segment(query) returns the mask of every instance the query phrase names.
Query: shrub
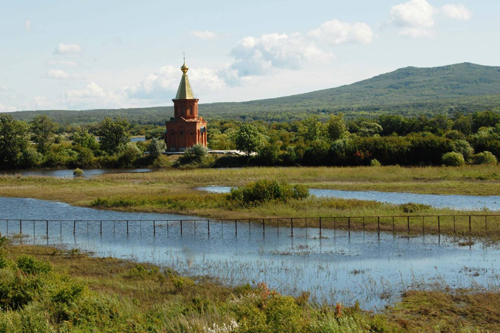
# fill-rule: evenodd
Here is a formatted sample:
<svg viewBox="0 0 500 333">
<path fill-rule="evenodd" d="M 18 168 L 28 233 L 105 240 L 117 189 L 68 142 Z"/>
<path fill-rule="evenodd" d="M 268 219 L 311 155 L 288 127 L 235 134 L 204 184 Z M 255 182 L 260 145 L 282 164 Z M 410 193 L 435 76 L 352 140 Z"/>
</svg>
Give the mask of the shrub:
<svg viewBox="0 0 500 333">
<path fill-rule="evenodd" d="M 272 201 L 273 200 L 282 201 L 286 201 L 290 199 L 303 199 L 309 197 L 309 190 L 301 185 L 292 186 L 285 182 L 280 182 L 276 180 L 269 180 L 263 179 L 256 182 L 245 185 L 236 189 L 232 189 L 228 199 L 241 203 L 239 204 L 246 204 L 248 203 L 255 204 Z"/>
<path fill-rule="evenodd" d="M 32 256 L 26 255 L 21 255 L 16 261 L 17 267 L 22 271 L 28 274 L 33 274 L 48 273 L 52 270 L 52 266 L 50 263 L 42 261 L 36 259 Z"/>
<path fill-rule="evenodd" d="M 381 166 L 381 163 L 376 159 L 372 159 L 370 163 L 371 166 L 376 167 Z"/>
<path fill-rule="evenodd" d="M 184 154 L 178 160 L 180 164 L 198 164 L 202 163 L 203 159 L 207 154 L 207 150 L 203 145 L 197 144 L 199 145 L 194 145 L 191 147 L 185 150 Z"/>
<path fill-rule="evenodd" d="M 474 150 L 468 141 L 464 140 L 457 140 L 452 144 L 452 148 L 454 152 L 461 153 L 463 156 L 465 160 L 467 160 L 471 159 L 474 153 Z"/>
<path fill-rule="evenodd" d="M 408 203 L 400 205 L 400 208 L 406 213 L 412 213 L 427 210 L 431 208 L 431 206 L 429 205 L 413 203 Z"/>
<path fill-rule="evenodd" d="M 78 168 L 77 168 L 73 171 L 73 175 L 76 177 L 83 177 L 84 175 L 84 174 L 83 170 L 82 170 Z"/>
<path fill-rule="evenodd" d="M 499 162 L 498 161 L 495 155 L 488 151 L 484 151 L 484 152 L 474 155 L 474 163 L 477 164 L 491 165 L 495 165 Z"/>
<path fill-rule="evenodd" d="M 454 152 L 450 152 L 445 154 L 444 154 L 442 158 L 442 162 L 447 166 L 461 166 L 465 164 L 465 160 L 462 154 L 460 153 Z"/>
</svg>

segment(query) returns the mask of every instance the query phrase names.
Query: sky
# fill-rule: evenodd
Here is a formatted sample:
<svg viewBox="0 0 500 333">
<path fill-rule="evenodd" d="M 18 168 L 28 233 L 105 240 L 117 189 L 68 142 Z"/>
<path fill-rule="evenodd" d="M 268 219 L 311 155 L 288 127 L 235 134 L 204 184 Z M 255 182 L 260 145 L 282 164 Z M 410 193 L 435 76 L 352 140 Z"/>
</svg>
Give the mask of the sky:
<svg viewBox="0 0 500 333">
<path fill-rule="evenodd" d="M 21 110 L 123 108 L 171 105 L 182 74 L 180 70 L 185 52 L 189 78 L 196 97 L 203 103 L 243 101 L 284 96 L 330 88 L 352 83 L 407 66 L 430 67 L 466 62 L 495 66 L 500 64 L 500 0 L 376 0 L 307 0 L 198 1 L 66 0 L 0 0 L 0 113 Z"/>
</svg>

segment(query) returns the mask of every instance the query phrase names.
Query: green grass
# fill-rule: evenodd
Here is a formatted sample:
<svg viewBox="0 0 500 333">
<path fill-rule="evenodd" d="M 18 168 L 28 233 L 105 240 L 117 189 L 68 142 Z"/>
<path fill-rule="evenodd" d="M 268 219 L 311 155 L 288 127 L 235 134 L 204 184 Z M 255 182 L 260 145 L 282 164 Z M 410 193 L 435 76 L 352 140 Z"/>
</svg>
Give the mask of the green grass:
<svg viewBox="0 0 500 333">
<path fill-rule="evenodd" d="M 500 296 L 497 292 L 481 290 L 442 290 L 438 287 L 430 291 L 406 290 L 401 301 L 376 314 L 360 310 L 358 306 L 346 307 L 336 303 L 320 305 L 311 303 L 307 291 L 294 298 L 269 289 L 265 283 L 253 286 L 226 287 L 207 278 L 193 278 L 182 276 L 167 268 L 111 258 L 95 258 L 75 250 L 61 250 L 53 247 L 8 245 L 2 247 L 0 256 L 4 265 L 0 267 L 0 300 L 2 307 L 0 314 L 0 332 L 7 332 L 248 332 L 276 333 L 361 332 L 495 332 L 500 330 Z"/>
</svg>

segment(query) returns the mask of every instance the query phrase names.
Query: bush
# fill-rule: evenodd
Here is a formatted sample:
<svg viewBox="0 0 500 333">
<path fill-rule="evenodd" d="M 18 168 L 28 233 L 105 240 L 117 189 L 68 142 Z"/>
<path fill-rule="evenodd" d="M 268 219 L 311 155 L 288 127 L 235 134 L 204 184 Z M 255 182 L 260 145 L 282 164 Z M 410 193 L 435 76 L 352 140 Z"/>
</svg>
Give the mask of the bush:
<svg viewBox="0 0 500 333">
<path fill-rule="evenodd" d="M 185 150 L 184 154 L 178 160 L 180 164 L 198 164 L 202 163 L 203 159 L 207 154 L 207 150 L 203 145 L 197 144 Z"/>
<path fill-rule="evenodd" d="M 442 158 L 442 162 L 447 166 L 461 166 L 465 164 L 465 160 L 462 154 L 460 153 L 454 152 L 450 152 L 445 154 L 444 154 Z"/>
<path fill-rule="evenodd" d="M 84 174 L 83 170 L 82 170 L 78 168 L 77 168 L 73 171 L 73 175 L 76 177 L 83 177 L 84 175 Z"/>
<path fill-rule="evenodd" d="M 474 155 L 474 163 L 476 164 L 491 165 L 495 165 L 499 162 L 498 161 L 495 155 L 488 151 L 484 151 L 484 152 Z"/>
<path fill-rule="evenodd" d="M 372 159 L 370 163 L 370 166 L 377 167 L 381 166 L 381 163 L 376 159 Z"/>
<path fill-rule="evenodd" d="M 16 261 L 18 268 L 22 271 L 28 274 L 39 274 L 44 273 L 44 274 L 48 273 L 52 270 L 52 266 L 50 263 L 42 261 L 36 259 L 32 256 L 26 255 L 21 255 Z"/>
<path fill-rule="evenodd" d="M 474 150 L 468 141 L 464 140 L 457 140 L 452 144 L 452 148 L 454 152 L 461 153 L 463 156 L 465 160 L 470 160 L 474 154 Z"/>
<path fill-rule="evenodd" d="M 285 182 L 280 182 L 276 180 L 268 180 L 264 179 L 256 182 L 245 185 L 236 189 L 232 189 L 229 195 L 229 199 L 237 202 L 241 204 L 249 204 L 247 203 L 256 204 L 275 200 L 278 201 L 286 201 L 290 199 L 303 199 L 309 197 L 309 190 L 301 185 L 292 186 Z"/>
</svg>

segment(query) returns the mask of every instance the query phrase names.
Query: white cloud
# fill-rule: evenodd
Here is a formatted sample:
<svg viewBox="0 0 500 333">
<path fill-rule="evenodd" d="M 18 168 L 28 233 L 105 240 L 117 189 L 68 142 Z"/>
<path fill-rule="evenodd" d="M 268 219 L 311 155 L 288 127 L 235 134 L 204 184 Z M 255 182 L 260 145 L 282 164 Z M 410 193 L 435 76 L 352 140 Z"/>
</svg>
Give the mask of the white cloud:
<svg viewBox="0 0 500 333">
<path fill-rule="evenodd" d="M 6 92 L 10 90 L 7 86 L 3 85 L 0 85 L 0 92 Z"/>
<path fill-rule="evenodd" d="M 444 16 L 452 19 L 464 21 L 468 20 L 472 15 L 471 11 L 461 4 L 451 4 L 445 5 L 441 8 L 434 7 L 426 0 L 410 0 L 409 2 L 403 3 L 392 7 L 390 17 L 389 23 L 397 26 L 401 28 L 400 34 L 413 37 L 432 37 L 435 33 L 434 29 L 435 23 L 436 14 L 444 14 Z"/>
<path fill-rule="evenodd" d="M 62 70 L 60 70 L 52 69 L 47 72 L 47 77 L 53 79 L 63 79 L 61 80 L 67 79 L 70 77 L 67 73 Z"/>
<path fill-rule="evenodd" d="M 162 101 L 168 101 L 174 98 L 182 75 L 180 69 L 172 66 L 164 66 L 155 73 L 148 75 L 143 81 L 136 85 L 125 89 L 127 96 L 134 99 L 148 99 Z M 191 81 L 196 83 L 192 87 L 196 96 L 202 95 L 208 92 L 216 90 L 224 86 L 225 84 L 224 80 L 220 77 L 216 71 L 206 68 L 191 69 L 188 73 Z"/>
<path fill-rule="evenodd" d="M 51 66 L 63 65 L 65 66 L 72 67 L 74 68 L 79 67 L 79 63 L 73 61 L 61 60 L 49 60 L 47 64 Z"/>
<path fill-rule="evenodd" d="M 15 108 L 12 106 L 10 106 L 4 105 L 0 103 L 0 112 L 10 112 L 15 111 Z"/>
<path fill-rule="evenodd" d="M 190 34 L 195 37 L 200 39 L 207 40 L 215 39 L 217 36 L 218 35 L 214 32 L 207 30 L 203 31 L 191 31 Z"/>
<path fill-rule="evenodd" d="M 447 16 L 452 19 L 463 21 L 466 21 L 470 19 L 472 15 L 472 12 L 462 4 L 447 4 L 449 5 L 444 5 L 442 8 L 443 13 Z"/>
<path fill-rule="evenodd" d="M 62 55 L 80 55 L 83 51 L 83 49 L 81 45 L 77 44 L 66 44 L 60 43 L 56 49 L 54 53 Z"/>
<path fill-rule="evenodd" d="M 31 22 L 30 20 L 26 20 L 25 23 L 25 30 L 28 32 L 32 31 L 31 30 Z"/>
<path fill-rule="evenodd" d="M 413 37 L 417 37 L 432 36 L 434 33 L 433 28 L 435 24 L 434 17 L 437 12 L 436 8 L 431 5 L 425 0 L 412 0 L 408 2 L 391 7 L 390 21 L 389 22 L 402 28 L 401 34 Z"/>
<path fill-rule="evenodd" d="M 355 43 L 368 44 L 372 42 L 374 35 L 370 26 L 365 23 L 358 22 L 354 24 L 342 22 L 338 20 L 332 20 L 322 24 L 318 29 L 312 30 L 309 32 L 309 36 L 316 38 L 330 45 L 337 45 L 347 43 Z"/>
<path fill-rule="evenodd" d="M 100 98 L 107 96 L 104 90 L 104 89 L 99 86 L 95 83 L 93 82 L 89 82 L 83 89 L 75 90 L 71 90 L 66 92 L 65 97 L 71 99 Z"/>
<path fill-rule="evenodd" d="M 261 75 L 273 68 L 299 70 L 307 63 L 313 61 L 324 62 L 332 58 L 332 54 L 321 50 L 312 42 L 307 40 L 299 33 L 289 34 L 291 35 L 274 33 L 263 35 L 260 37 L 248 37 L 241 39 L 231 51 L 231 55 L 235 58 L 235 62 L 231 65 L 231 69 L 238 71 L 238 76 L 241 77 L 255 75 Z"/>
<path fill-rule="evenodd" d="M 44 96 L 35 96 L 31 101 L 30 106 L 26 109 L 39 110 L 49 109 L 54 106 L 53 102 L 46 97 Z"/>
</svg>

